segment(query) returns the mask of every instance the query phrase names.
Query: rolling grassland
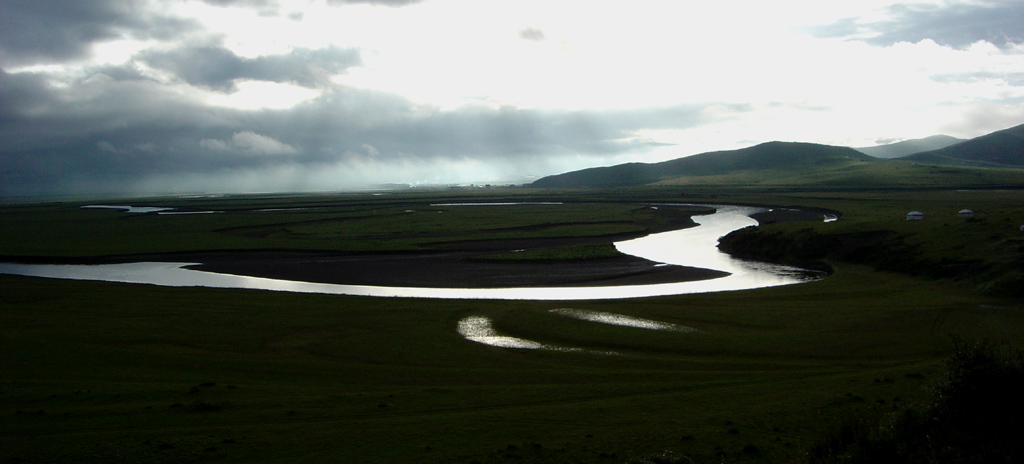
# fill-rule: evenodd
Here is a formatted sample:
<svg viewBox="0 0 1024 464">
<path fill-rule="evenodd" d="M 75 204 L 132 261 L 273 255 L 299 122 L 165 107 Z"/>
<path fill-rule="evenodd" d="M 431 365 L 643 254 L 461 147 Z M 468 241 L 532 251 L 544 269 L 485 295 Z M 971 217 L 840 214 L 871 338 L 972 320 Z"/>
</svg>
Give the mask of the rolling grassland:
<svg viewBox="0 0 1024 464">
<path fill-rule="evenodd" d="M 756 229 L 778 243 L 844 243 L 849 248 L 779 255 L 825 263 L 834 273 L 823 281 L 744 291 L 619 300 L 557 302 L 380 298 L 168 287 L 0 276 L 0 462 L 331 462 L 394 463 L 584 462 L 802 462 L 829 431 L 855 417 L 878 417 L 928 407 L 956 339 L 1005 341 L 1009 346 L 1024 347 L 1024 302 L 984 289 L 1006 263 L 1019 263 L 1024 206 L 1017 191 L 893 190 L 754 192 L 669 187 L 606 191 L 515 191 L 370 195 L 224 197 L 211 199 L 149 199 L 134 203 L 209 214 L 135 215 L 112 210 L 81 209 L 78 203 L 8 205 L 0 209 L 0 254 L 7 260 L 85 262 L 156 256 L 271 250 L 276 252 L 397 252 L 448 247 L 451 243 L 543 238 L 611 238 L 678 227 L 682 216 L 701 209 L 650 209 L 646 203 L 735 203 L 803 207 L 841 212 L 838 222 L 781 222 Z M 459 334 L 460 320 L 487 317 L 497 334 L 540 342 L 550 350 L 500 348 L 476 343 Z M 810 240 L 885 232 L 886 240 L 871 245 L 901 252 L 915 266 L 879 269 L 880 261 L 859 258 L 848 241 Z M 603 324 L 564 316 L 570 310 L 623 315 L 667 323 L 686 331 Z M 516 210 L 478 206 L 476 210 L 443 205 L 457 202 L 561 202 Z M 922 263 L 965 263 L 978 276 L 922 272 Z M 913 223 L 904 220 L 908 210 L 924 210 L 927 219 Z M 955 217 L 962 207 L 979 213 L 972 221 Z M 543 259 L 559 259 L 560 253 L 541 253 Z"/>
</svg>

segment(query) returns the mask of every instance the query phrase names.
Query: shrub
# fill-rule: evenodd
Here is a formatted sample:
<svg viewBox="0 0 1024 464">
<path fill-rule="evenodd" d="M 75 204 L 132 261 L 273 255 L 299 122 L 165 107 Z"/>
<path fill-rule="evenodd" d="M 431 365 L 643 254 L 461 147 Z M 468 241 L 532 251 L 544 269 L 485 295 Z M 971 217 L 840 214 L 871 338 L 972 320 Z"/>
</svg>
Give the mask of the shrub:
<svg viewBox="0 0 1024 464">
<path fill-rule="evenodd" d="M 1010 272 L 983 284 L 978 287 L 979 293 L 989 296 L 998 297 L 1006 297 L 1017 298 L 1024 297 L 1024 274 L 1017 272 Z"/>
<path fill-rule="evenodd" d="M 825 435 L 807 452 L 807 461 L 813 463 L 912 463 L 966 463 L 1021 462 L 1024 458 L 1024 444 L 1019 441 L 1019 431 L 1024 412 L 1024 354 L 1004 344 L 954 339 L 952 356 L 947 360 L 948 369 L 944 380 L 933 388 L 930 403 L 916 410 L 908 409 L 881 416 L 854 418 L 843 422 Z"/>
</svg>

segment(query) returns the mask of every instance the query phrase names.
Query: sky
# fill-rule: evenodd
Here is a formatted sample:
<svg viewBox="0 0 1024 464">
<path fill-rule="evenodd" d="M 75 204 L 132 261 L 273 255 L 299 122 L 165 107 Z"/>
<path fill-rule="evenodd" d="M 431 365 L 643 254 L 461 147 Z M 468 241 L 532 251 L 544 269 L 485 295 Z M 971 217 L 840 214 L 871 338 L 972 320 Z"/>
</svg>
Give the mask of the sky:
<svg viewBox="0 0 1024 464">
<path fill-rule="evenodd" d="M 1024 123 L 1024 1 L 967 1 L 807 0 L 686 2 L 666 0 L 605 1 L 515 0 L 6 0 L 0 3 L 0 197 L 51 195 L 124 195 L 347 190 L 388 183 L 417 185 L 524 183 L 545 175 L 626 162 L 657 162 L 710 151 L 736 149 L 776 140 L 862 147 L 942 134 L 968 139 Z"/>
</svg>

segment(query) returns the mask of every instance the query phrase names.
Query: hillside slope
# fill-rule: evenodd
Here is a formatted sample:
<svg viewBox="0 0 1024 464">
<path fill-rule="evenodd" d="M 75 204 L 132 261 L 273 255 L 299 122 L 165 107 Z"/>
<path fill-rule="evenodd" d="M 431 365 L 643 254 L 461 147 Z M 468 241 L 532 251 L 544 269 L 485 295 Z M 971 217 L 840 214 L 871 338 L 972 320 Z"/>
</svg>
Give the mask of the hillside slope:
<svg viewBox="0 0 1024 464">
<path fill-rule="evenodd" d="M 809 171 L 830 167 L 839 167 L 854 163 L 870 163 L 878 160 L 851 148 L 808 143 L 786 142 L 770 142 L 743 149 L 705 153 L 659 163 L 631 163 L 608 167 L 591 168 L 542 178 L 532 183 L 532 187 L 552 188 L 601 187 L 620 187 L 644 185 L 681 177 L 716 176 L 743 172 L 766 171 L 786 171 L 790 172 Z"/>
<path fill-rule="evenodd" d="M 905 156 L 898 159 L 926 163 L 964 166 L 1024 168 L 1024 124 L 1013 127 L 975 138 L 941 149 Z"/>
<path fill-rule="evenodd" d="M 892 159 L 922 152 L 940 149 L 965 141 L 966 140 L 944 135 L 937 135 L 919 139 L 907 140 L 890 144 L 867 147 L 858 147 L 854 150 L 879 158 Z"/>
</svg>

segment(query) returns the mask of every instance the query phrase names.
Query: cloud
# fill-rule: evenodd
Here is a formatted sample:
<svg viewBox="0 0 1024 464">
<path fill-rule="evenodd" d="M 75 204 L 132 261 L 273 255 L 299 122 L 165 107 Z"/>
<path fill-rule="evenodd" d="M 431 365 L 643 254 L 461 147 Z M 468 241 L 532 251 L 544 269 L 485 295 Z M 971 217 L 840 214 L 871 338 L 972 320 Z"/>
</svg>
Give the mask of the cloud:
<svg viewBox="0 0 1024 464">
<path fill-rule="evenodd" d="M 223 91 L 233 90 L 240 79 L 249 79 L 283 83 L 292 83 L 307 87 L 315 87 L 327 81 L 331 75 L 361 64 L 360 54 L 357 50 L 332 47 L 317 50 L 305 49 L 294 49 L 285 54 L 259 56 L 254 58 L 244 58 L 221 46 L 190 46 L 162 52 L 151 52 L 142 55 L 139 60 L 153 67 L 167 71 L 190 84 Z"/>
<path fill-rule="evenodd" d="M 101 151 L 115 154 L 118 153 L 118 149 L 112 144 L 106 141 L 97 141 L 97 146 Z"/>
<path fill-rule="evenodd" d="M 886 46 L 901 42 L 919 42 L 923 40 L 931 40 L 941 45 L 962 49 L 982 40 L 1003 48 L 1024 42 L 1024 3 L 1016 1 L 984 1 L 977 3 L 914 4 L 896 4 L 885 9 L 886 19 L 874 20 L 862 20 L 858 18 L 845 18 L 827 26 L 812 28 L 813 33 L 819 37 L 846 38 L 861 40 L 873 45 Z"/>
<path fill-rule="evenodd" d="M 0 131 L 11 123 L 21 119 L 28 114 L 39 110 L 49 105 L 50 93 L 42 76 L 28 73 L 10 74 L 0 68 L 0 123 Z M 17 136 L 5 140 L 5 144 L 18 141 Z"/>
<path fill-rule="evenodd" d="M 225 188 L 216 178 L 265 179 L 252 185 L 272 185 L 273 172 L 288 172 L 291 179 L 316 178 L 318 188 L 346 188 L 358 183 L 413 182 L 456 182 L 474 166 L 482 175 L 524 176 L 540 169 L 562 169 L 567 167 L 561 157 L 583 164 L 584 160 L 642 152 L 657 144 L 634 133 L 640 129 L 699 124 L 702 108 L 685 106 L 632 110 L 580 111 L 503 108 L 472 106 L 446 111 L 420 105 L 395 95 L 376 91 L 336 88 L 317 99 L 289 109 L 254 111 L 206 108 L 200 99 L 181 98 L 181 89 L 169 88 L 153 81 L 118 81 L 102 74 L 65 88 L 47 87 L 42 76 L 0 74 L 0 136 L 13 142 L 0 147 L 0 195 L 42 191 L 54 192 L 81 189 L 102 189 L 107 193 L 150 193 L 139 189 L 173 186 L 175 178 L 206 192 Z M 346 175 L 323 176 L 324 170 L 344 171 Z"/>
<path fill-rule="evenodd" d="M 701 108 L 686 106 L 632 110 L 581 111 L 498 108 L 472 106 L 446 111 L 420 109 L 409 103 L 403 107 L 397 107 L 387 114 L 380 114 L 376 123 L 348 134 L 343 125 L 327 133 L 337 137 L 323 142 L 323 146 L 356 139 L 375 148 L 379 158 L 403 155 L 426 159 L 474 157 L 489 160 L 532 161 L 539 157 L 622 155 L 645 149 L 651 142 L 634 134 L 641 129 L 656 129 L 685 124 L 699 124 Z M 355 107 L 333 115 L 340 121 L 357 120 L 361 114 Z M 310 108 L 308 115 L 323 115 L 320 109 Z M 307 140 L 317 136 L 311 133 L 299 135 Z M 345 143 L 345 151 L 360 151 Z M 306 117 L 293 114 L 288 118 L 302 120 Z"/>
<path fill-rule="evenodd" d="M 8 66 L 13 63 L 27 64 L 64 61 L 86 56 L 95 43 L 124 38 L 146 39 L 175 37 L 198 26 L 192 21 L 166 16 L 154 10 L 143 8 L 140 3 L 115 0 L 78 0 L 71 2 L 60 0 L 14 0 L 5 2 L 0 12 L 0 57 Z"/>
<path fill-rule="evenodd" d="M 1001 73 L 981 71 L 969 71 L 952 73 L 938 74 L 931 77 L 934 81 L 942 83 L 955 84 L 960 83 L 967 84 L 1006 81 L 1009 85 L 1016 86 L 1024 86 L 1024 68 L 1018 72 L 1012 73 Z"/>
<path fill-rule="evenodd" d="M 268 136 L 249 131 L 234 132 L 229 142 L 215 139 L 202 139 L 199 143 L 201 147 L 220 152 L 234 152 L 249 155 L 264 156 L 287 155 L 294 155 L 299 152 L 293 147 Z"/>
<path fill-rule="evenodd" d="M 544 33 L 542 30 L 530 27 L 519 30 L 519 36 L 521 39 L 538 42 L 543 42 L 546 38 Z"/>
<path fill-rule="evenodd" d="M 400 7 L 419 3 L 423 0 L 328 0 L 328 4 L 333 5 L 356 4 L 367 4 L 394 7 Z"/>
<path fill-rule="evenodd" d="M 833 143 L 855 130 L 861 139 L 918 137 L 941 132 L 967 137 L 1015 125 L 1022 117 L 1021 26 L 1005 18 L 1020 17 L 1020 2 L 892 6 L 871 12 L 850 3 L 839 15 L 830 5 L 807 12 L 767 5 L 740 19 L 730 7 L 691 7 L 682 2 L 596 3 L 587 7 L 594 20 L 580 21 L 576 10 L 529 2 L 461 3 L 402 0 L 202 0 L 184 3 L 161 0 L 0 1 L 0 193 L 152 193 L 176 190 L 332 189 L 382 182 L 435 183 L 506 179 L 630 161 L 651 161 L 779 139 Z M 847 39 L 822 41 L 793 31 L 807 24 L 829 24 L 812 31 L 815 36 Z"/>
<path fill-rule="evenodd" d="M 203 2 L 212 5 L 224 7 L 231 6 L 239 6 L 259 8 L 276 7 L 281 4 L 276 0 L 203 0 Z"/>
</svg>

